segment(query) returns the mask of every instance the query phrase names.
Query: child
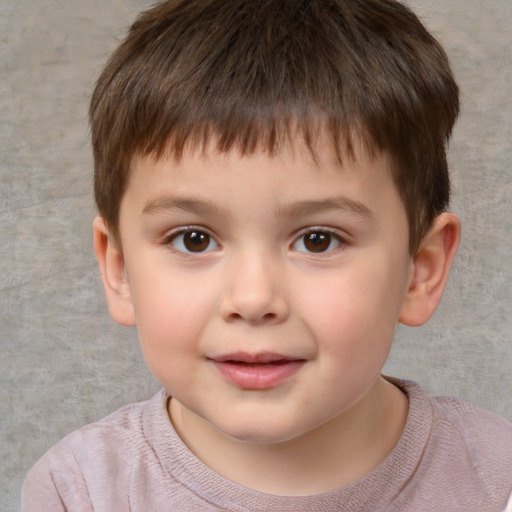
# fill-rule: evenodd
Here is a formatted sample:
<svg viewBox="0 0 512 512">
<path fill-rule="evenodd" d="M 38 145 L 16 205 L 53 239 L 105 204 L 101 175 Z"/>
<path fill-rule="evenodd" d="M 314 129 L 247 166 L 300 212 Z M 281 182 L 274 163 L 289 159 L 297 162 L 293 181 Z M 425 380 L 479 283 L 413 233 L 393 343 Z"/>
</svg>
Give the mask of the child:
<svg viewBox="0 0 512 512">
<path fill-rule="evenodd" d="M 141 15 L 99 79 L 90 108 L 95 165 L 95 192 L 99 215 L 94 224 L 95 248 L 112 318 L 124 325 L 137 325 L 145 361 L 164 388 L 151 401 L 130 405 L 68 436 L 42 457 L 26 477 L 22 510 L 113 511 L 221 510 L 314 511 L 496 511 L 504 508 L 512 483 L 512 425 L 495 415 L 453 398 L 429 398 L 417 384 L 381 376 L 398 321 L 414 327 L 428 321 L 439 303 L 460 238 L 458 217 L 446 212 L 450 193 L 445 148 L 458 112 L 458 91 L 443 50 L 407 8 L 392 0 L 168 0 Z"/>
</svg>

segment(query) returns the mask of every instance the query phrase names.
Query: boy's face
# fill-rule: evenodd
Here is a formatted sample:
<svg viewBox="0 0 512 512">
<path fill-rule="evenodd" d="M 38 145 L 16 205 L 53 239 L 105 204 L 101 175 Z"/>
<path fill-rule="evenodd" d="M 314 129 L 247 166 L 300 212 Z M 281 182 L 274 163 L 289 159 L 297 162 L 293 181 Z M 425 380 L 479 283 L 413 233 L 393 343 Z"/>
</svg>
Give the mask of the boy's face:
<svg viewBox="0 0 512 512">
<path fill-rule="evenodd" d="M 286 147 L 273 158 L 262 151 L 245 158 L 236 153 L 187 153 L 182 160 L 141 158 L 135 160 L 129 184 L 120 209 L 120 234 L 123 251 L 128 301 L 133 305 L 133 322 L 137 323 L 142 349 L 149 368 L 187 415 L 205 420 L 223 434 L 239 440 L 270 443 L 296 438 L 348 412 L 378 384 L 380 372 L 386 359 L 411 278 L 412 260 L 408 251 L 408 224 L 403 204 L 396 191 L 384 155 L 371 160 L 361 155 L 356 162 L 347 157 L 341 167 L 328 147 L 320 147 L 317 164 L 302 146 Z"/>
</svg>

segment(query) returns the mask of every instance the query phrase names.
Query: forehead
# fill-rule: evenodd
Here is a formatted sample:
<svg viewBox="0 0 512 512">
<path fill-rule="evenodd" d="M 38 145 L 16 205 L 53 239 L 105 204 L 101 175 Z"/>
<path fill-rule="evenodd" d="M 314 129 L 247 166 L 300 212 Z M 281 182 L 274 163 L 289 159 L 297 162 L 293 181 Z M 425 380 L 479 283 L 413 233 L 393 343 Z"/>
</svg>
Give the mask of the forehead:
<svg viewBox="0 0 512 512">
<path fill-rule="evenodd" d="M 370 155 L 359 147 L 352 153 L 339 154 L 327 138 L 319 138 L 313 147 L 300 140 L 285 144 L 273 153 L 260 148 L 250 154 L 243 154 L 237 148 L 223 153 L 213 142 L 204 148 L 187 149 L 178 160 L 169 152 L 160 155 L 136 156 L 133 162 L 129 183 L 121 206 L 128 204 L 142 213 L 158 213 L 173 205 L 189 208 L 192 202 L 197 213 L 211 213 L 231 207 L 236 208 L 243 214 L 258 207 L 271 206 L 274 212 L 305 214 L 313 202 L 326 208 L 351 210 L 361 215 L 372 216 L 372 210 L 381 208 L 388 202 L 401 204 L 391 176 L 389 159 L 385 153 Z"/>
<path fill-rule="evenodd" d="M 261 179 L 268 179 L 277 174 L 288 174 L 290 183 L 307 177 L 310 181 L 322 181 L 333 173 L 342 176 L 359 169 L 359 179 L 364 180 L 371 174 L 382 174 L 391 177 L 390 160 L 385 152 L 369 152 L 358 140 L 348 148 L 332 142 L 332 138 L 325 133 L 306 142 L 302 137 L 286 138 L 271 148 L 261 145 L 251 150 L 241 149 L 236 146 L 226 151 L 220 149 L 216 138 L 210 139 L 205 144 L 189 145 L 180 155 L 176 155 L 171 144 L 160 153 L 153 153 L 148 155 L 136 154 L 133 159 L 130 168 L 129 180 L 143 181 L 146 179 L 172 177 L 178 182 L 199 178 L 206 173 L 212 181 L 230 181 L 234 174 L 246 174 L 259 169 Z M 275 170 L 271 173 L 266 173 L 264 168 L 270 164 Z"/>
</svg>

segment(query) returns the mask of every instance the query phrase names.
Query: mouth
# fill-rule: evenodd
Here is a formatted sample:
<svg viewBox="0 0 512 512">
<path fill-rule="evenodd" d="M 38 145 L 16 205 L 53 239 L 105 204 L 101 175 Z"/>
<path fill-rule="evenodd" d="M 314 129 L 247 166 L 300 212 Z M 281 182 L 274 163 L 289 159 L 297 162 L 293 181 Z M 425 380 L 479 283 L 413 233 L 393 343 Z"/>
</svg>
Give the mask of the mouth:
<svg viewBox="0 0 512 512">
<path fill-rule="evenodd" d="M 262 390 L 274 388 L 288 379 L 298 372 L 301 367 L 306 363 L 305 359 L 297 358 L 269 352 L 256 354 L 242 353 L 227 354 L 210 359 L 226 381 L 238 388 L 248 390 Z"/>
</svg>

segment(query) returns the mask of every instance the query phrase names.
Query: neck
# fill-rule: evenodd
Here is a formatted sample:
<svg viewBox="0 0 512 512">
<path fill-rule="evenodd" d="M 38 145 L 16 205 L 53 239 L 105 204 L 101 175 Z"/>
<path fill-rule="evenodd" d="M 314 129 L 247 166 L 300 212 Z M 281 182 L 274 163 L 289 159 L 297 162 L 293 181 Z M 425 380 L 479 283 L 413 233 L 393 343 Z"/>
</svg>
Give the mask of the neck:
<svg viewBox="0 0 512 512">
<path fill-rule="evenodd" d="M 380 464 L 398 442 L 406 421 L 408 405 L 406 396 L 395 386 L 380 378 L 359 402 L 339 416 L 297 438 L 282 443 L 266 444 L 241 442 L 225 436 L 205 421 L 186 409 L 177 400 L 171 400 L 169 413 L 176 430 L 189 449 L 204 463 L 222 476 L 243 486 L 267 493 L 282 495 L 303 495 L 316 494 L 346 485 L 364 476 Z"/>
</svg>

